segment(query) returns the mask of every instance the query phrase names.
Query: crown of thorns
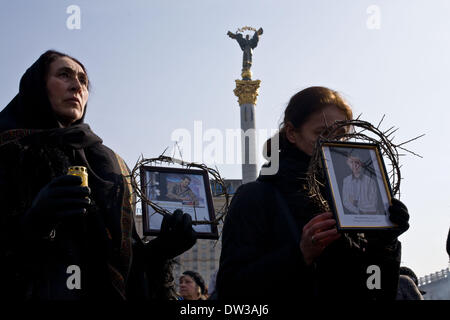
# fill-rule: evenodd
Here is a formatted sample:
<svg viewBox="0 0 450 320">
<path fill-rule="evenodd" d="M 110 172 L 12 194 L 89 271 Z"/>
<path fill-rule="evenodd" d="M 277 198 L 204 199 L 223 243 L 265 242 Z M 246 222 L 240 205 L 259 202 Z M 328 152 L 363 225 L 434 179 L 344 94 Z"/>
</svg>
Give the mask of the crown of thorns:
<svg viewBox="0 0 450 320">
<path fill-rule="evenodd" d="M 378 144 L 380 148 L 382 158 L 384 158 L 388 172 L 388 176 L 392 189 L 393 196 L 400 195 L 401 172 L 400 157 L 405 155 L 404 152 L 423 158 L 418 154 L 405 148 L 406 144 L 422 137 L 424 134 L 418 136 L 414 138 L 398 144 L 393 142 L 395 138 L 394 134 L 399 128 L 392 127 L 383 131 L 380 127 L 384 119 L 384 115 L 376 127 L 369 122 L 358 119 L 338 121 L 326 129 L 326 134 L 321 135 L 316 144 L 307 174 L 307 187 L 309 196 L 324 210 L 330 210 L 328 203 L 319 190 L 323 187 L 324 175 L 324 171 L 322 167 L 321 152 L 320 152 L 322 143 L 329 142 L 346 141 Z"/>
<path fill-rule="evenodd" d="M 166 164 L 170 165 L 177 164 L 185 168 L 196 168 L 201 170 L 207 172 L 209 177 L 217 184 L 221 186 L 221 192 L 214 195 L 217 196 L 223 196 L 225 200 L 224 204 L 220 209 L 215 209 L 216 215 L 215 219 L 211 221 L 209 220 L 197 220 L 196 217 L 195 210 L 192 225 L 200 225 L 204 224 L 217 225 L 223 220 L 228 209 L 230 199 L 230 195 L 227 191 L 225 183 L 217 169 L 210 168 L 205 165 L 192 162 L 187 162 L 182 160 L 167 156 L 163 154 L 155 158 L 144 158 L 142 155 L 140 159 L 139 158 L 131 172 L 130 178 L 134 193 L 136 197 L 136 203 L 140 202 L 144 205 L 150 206 L 157 213 L 164 215 L 172 213 L 150 200 L 142 190 L 140 184 L 140 169 L 144 166 L 154 166 L 162 164 Z"/>
</svg>

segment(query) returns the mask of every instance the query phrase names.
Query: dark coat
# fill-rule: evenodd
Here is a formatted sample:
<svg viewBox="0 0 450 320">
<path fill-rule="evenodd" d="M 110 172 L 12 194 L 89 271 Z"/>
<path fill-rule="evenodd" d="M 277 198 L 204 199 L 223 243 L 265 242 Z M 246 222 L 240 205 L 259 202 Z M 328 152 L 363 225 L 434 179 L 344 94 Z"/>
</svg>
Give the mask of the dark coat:
<svg viewBox="0 0 450 320">
<path fill-rule="evenodd" d="M 97 299 L 169 299 L 173 290 L 173 282 L 171 262 L 160 258 L 151 252 L 151 246 L 143 243 L 135 230 L 133 200 L 129 196 L 128 186 L 124 177 L 130 174 L 119 157 L 106 146 L 99 147 L 101 156 L 106 159 L 114 159 L 111 163 L 113 167 L 103 172 L 109 172 L 109 176 L 102 174 L 106 184 L 96 183 L 91 170 L 89 177 L 92 204 L 88 210 L 85 219 L 73 219 L 57 226 L 55 240 L 22 233 L 21 221 L 40 189 L 54 178 L 66 174 L 68 166 L 80 164 L 80 160 L 72 158 L 73 149 L 67 144 L 57 146 L 38 138 L 39 134 L 29 136 L 0 145 L 0 201 L 1 205 L 0 224 L 0 254 L 2 263 L 0 267 L 0 277 L 4 294 L 10 299 Z M 81 268 L 82 290 L 68 290 L 66 284 L 68 278 L 67 269 L 69 265 L 77 265 Z M 92 155 L 87 157 L 92 160 Z M 102 170 L 94 170 L 98 173 Z"/>
<path fill-rule="evenodd" d="M 260 176 L 256 181 L 241 186 L 234 196 L 223 227 L 222 249 L 217 282 L 218 298 L 225 299 L 242 298 L 255 300 L 302 299 L 395 299 L 398 281 L 398 272 L 400 261 L 400 243 L 397 241 L 390 246 L 381 246 L 368 243 L 362 234 L 346 234 L 326 248 L 320 257 L 310 267 L 305 264 L 299 245 L 299 241 L 303 227 L 312 217 L 321 211 L 307 198 L 305 190 L 305 175 L 310 159 L 307 155 L 296 149 L 288 148 L 280 153 L 280 168 L 275 176 Z M 381 270 L 381 290 L 368 290 L 366 283 L 369 276 L 366 269 L 371 265 L 378 265 Z M 278 189 L 288 207 L 297 235 L 292 234 L 289 219 L 284 218 L 274 194 L 274 187 Z"/>
<path fill-rule="evenodd" d="M 10 299 L 52 299 L 76 300 L 85 298 L 92 299 L 167 299 L 174 294 L 171 262 L 154 253 L 151 245 L 142 242 L 135 229 L 133 191 L 127 178 L 129 171 L 124 161 L 83 123 L 84 117 L 68 128 L 59 128 L 47 97 L 44 83 L 45 59 L 43 54 L 27 71 L 21 79 L 19 93 L 0 114 L 0 272 L 1 296 Z M 46 236 L 24 233 L 21 223 L 36 196 L 43 187 L 56 177 L 67 174 L 68 167 L 73 165 L 84 166 L 88 169 L 91 205 L 84 216 L 60 222 L 51 227 L 56 231 L 55 239 L 50 239 Z M 69 290 L 66 283 L 70 275 L 67 271 L 72 264 L 81 268 L 81 289 Z"/>
</svg>

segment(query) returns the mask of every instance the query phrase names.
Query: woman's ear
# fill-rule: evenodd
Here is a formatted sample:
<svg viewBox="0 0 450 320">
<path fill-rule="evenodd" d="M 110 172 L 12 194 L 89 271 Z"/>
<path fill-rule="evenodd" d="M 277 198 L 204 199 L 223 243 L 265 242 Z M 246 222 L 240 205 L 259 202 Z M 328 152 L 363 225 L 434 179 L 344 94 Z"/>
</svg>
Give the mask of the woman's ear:
<svg viewBox="0 0 450 320">
<path fill-rule="evenodd" d="M 296 144 L 297 137 L 296 136 L 296 129 L 291 122 L 287 122 L 285 127 L 286 133 L 286 137 L 290 143 L 295 144 Z"/>
</svg>

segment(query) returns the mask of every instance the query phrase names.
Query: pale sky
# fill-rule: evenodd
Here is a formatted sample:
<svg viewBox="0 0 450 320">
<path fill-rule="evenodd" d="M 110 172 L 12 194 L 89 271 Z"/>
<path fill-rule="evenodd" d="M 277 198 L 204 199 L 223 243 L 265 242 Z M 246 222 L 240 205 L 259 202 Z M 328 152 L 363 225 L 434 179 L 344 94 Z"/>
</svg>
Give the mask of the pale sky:
<svg viewBox="0 0 450 320">
<path fill-rule="evenodd" d="M 170 137 L 178 129 L 186 129 L 194 135 L 195 122 L 200 120 L 203 131 L 214 130 L 222 134 L 240 127 L 238 102 L 232 91 L 241 71 L 242 52 L 235 41 L 225 34 L 247 25 L 265 30 L 253 55 L 253 79 L 262 80 L 256 110 L 256 129 L 269 131 L 277 128 L 289 98 L 299 90 L 314 85 L 328 86 L 342 93 L 353 107 L 356 115 L 362 113 L 362 119 L 375 123 L 385 114 L 385 128 L 399 126 L 396 141 L 404 141 L 424 133 L 425 137 L 410 144 L 409 148 L 422 155 L 423 159 L 411 156 L 402 158 L 402 201 L 408 206 L 411 216 L 411 229 L 399 239 L 403 242 L 402 264 L 410 267 L 420 276 L 446 268 L 448 264 L 445 242 L 450 222 L 448 197 L 450 172 L 448 143 L 450 136 L 448 129 L 450 80 L 450 2 L 446 0 L 421 1 L 415 0 L 354 1 L 350 0 L 287 1 L 151 0 L 146 1 L 19 0 L 0 2 L 0 30 L 2 71 L 0 75 L 0 108 L 4 108 L 17 92 L 19 80 L 26 69 L 47 49 L 55 49 L 69 54 L 82 61 L 87 68 L 92 85 L 86 120 L 97 134 L 132 167 L 141 154 L 147 157 L 156 157 L 167 147 L 174 147 Z M 223 164 L 207 162 L 210 166 L 217 165 L 223 177 L 230 179 L 241 178 L 240 164 Z M 72 15 L 65 10 L 73 4 L 80 8 L 80 29 L 68 29 L 66 20 Z M 378 10 L 379 24 L 373 24 L 374 12 L 369 9 L 372 5 Z M 260 153 L 263 141 L 259 141 L 258 148 Z"/>
</svg>

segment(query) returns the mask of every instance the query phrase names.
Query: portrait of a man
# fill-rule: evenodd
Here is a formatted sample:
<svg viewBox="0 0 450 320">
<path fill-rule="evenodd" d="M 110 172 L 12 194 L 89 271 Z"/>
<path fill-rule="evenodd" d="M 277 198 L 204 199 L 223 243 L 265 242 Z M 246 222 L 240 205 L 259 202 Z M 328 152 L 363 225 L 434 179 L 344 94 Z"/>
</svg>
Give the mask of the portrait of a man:
<svg viewBox="0 0 450 320">
<path fill-rule="evenodd" d="M 208 172 L 201 170 L 185 168 L 177 168 L 150 166 L 144 166 L 141 170 L 141 189 L 146 193 L 148 200 L 146 204 L 142 205 L 143 221 L 143 231 L 144 235 L 158 235 L 160 231 L 163 217 L 157 209 L 162 208 L 172 214 L 176 210 L 180 210 L 190 215 L 194 224 L 193 228 L 199 238 L 206 239 L 218 239 L 218 229 L 214 224 L 200 223 L 195 222 L 215 221 L 215 214 Z"/>
<path fill-rule="evenodd" d="M 364 172 L 364 165 L 360 156 L 356 155 L 349 155 L 347 158 L 346 163 L 349 167 L 352 173 L 343 179 L 342 195 L 343 203 L 345 210 L 345 214 L 376 214 L 378 210 L 378 194 L 376 181 Z"/>
<path fill-rule="evenodd" d="M 191 182 L 191 178 L 185 175 L 181 177 L 181 180 L 177 183 L 172 183 L 168 185 L 166 197 L 171 200 L 179 201 L 190 202 L 194 205 L 198 204 L 198 199 L 194 192 L 193 192 L 189 186 L 190 182 Z"/>
<path fill-rule="evenodd" d="M 386 171 L 382 155 L 378 145 L 370 143 L 357 143 L 341 141 L 337 142 L 324 142 L 321 147 L 323 163 L 327 180 L 326 198 L 336 218 L 338 230 L 361 231 L 376 228 L 377 230 L 394 228 L 395 224 L 389 219 L 389 208 L 392 195 L 389 178 Z"/>
</svg>

